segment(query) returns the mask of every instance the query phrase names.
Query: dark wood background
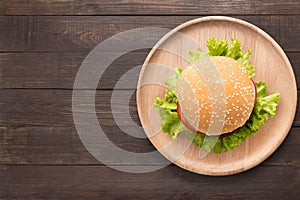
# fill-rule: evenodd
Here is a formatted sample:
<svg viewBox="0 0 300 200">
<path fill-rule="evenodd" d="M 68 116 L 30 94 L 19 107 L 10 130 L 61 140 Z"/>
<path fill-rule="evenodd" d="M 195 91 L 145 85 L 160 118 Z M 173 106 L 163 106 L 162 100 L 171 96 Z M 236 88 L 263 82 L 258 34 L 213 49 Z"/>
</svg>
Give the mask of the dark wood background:
<svg viewBox="0 0 300 200">
<path fill-rule="evenodd" d="M 158 171 L 142 174 L 135 174 L 120 172 L 103 165 L 91 156 L 82 144 L 74 127 L 72 115 L 72 89 L 76 73 L 85 56 L 100 42 L 117 33 L 134 28 L 150 26 L 172 28 L 188 20 L 208 15 L 227 15 L 248 21 L 261 28 L 271 35 L 282 47 L 288 56 L 293 67 L 298 83 L 300 82 L 300 5 L 298 0 L 278 0 L 274 1 L 264 0 L 247 1 L 237 0 L 204 0 L 200 1 L 192 0 L 154 0 L 150 1 L 124 0 L 52 0 L 1 0 L 0 5 L 0 181 L 0 199 L 185 199 L 228 198 L 300 199 L 300 113 L 298 108 L 293 126 L 287 138 L 278 150 L 259 166 L 240 174 L 226 177 L 212 177 L 195 174 L 172 165 Z M 145 49 L 123 55 L 109 67 L 100 81 L 96 97 L 96 108 L 99 121 L 106 134 L 119 147 L 135 152 L 147 152 L 155 150 L 148 140 L 134 138 L 124 134 L 116 125 L 111 113 L 110 99 L 114 85 L 124 72 L 142 63 L 150 49 Z M 133 119 L 139 124 L 134 95 L 129 108 Z M 119 117 L 125 119 L 121 112 Z M 118 162 L 111 165 L 120 165 Z M 127 88 L 131 91 L 135 88 Z"/>
</svg>

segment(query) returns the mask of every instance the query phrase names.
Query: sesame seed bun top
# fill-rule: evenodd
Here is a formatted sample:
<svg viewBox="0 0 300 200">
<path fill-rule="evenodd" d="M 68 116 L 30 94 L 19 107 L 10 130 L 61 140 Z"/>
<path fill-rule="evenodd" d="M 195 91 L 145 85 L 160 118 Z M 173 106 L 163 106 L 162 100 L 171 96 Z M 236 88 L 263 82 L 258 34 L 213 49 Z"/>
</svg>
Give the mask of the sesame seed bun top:
<svg viewBox="0 0 300 200">
<path fill-rule="evenodd" d="M 249 118 L 252 112 L 254 106 L 256 95 L 255 87 L 252 81 L 249 77 L 244 67 L 238 62 L 231 58 L 220 56 L 209 57 L 215 65 L 223 81 L 226 102 L 225 119 L 223 123 L 223 128 L 221 134 L 229 133 L 244 125 Z M 177 93 L 178 101 L 180 105 L 181 113 L 187 122 L 199 132 L 203 133 L 207 133 L 211 122 L 212 114 L 218 118 L 218 113 L 212 113 L 212 97 L 206 82 L 201 73 L 199 73 L 195 67 L 189 66 L 182 71 L 182 76 L 177 83 Z"/>
</svg>

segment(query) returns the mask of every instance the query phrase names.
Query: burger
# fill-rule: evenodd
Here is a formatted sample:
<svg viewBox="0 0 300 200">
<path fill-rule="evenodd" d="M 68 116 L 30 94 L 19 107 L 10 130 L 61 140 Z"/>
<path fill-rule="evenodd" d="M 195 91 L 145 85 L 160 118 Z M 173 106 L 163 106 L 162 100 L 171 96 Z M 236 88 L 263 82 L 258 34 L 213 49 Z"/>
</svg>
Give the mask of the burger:
<svg viewBox="0 0 300 200">
<path fill-rule="evenodd" d="M 164 98 L 156 97 L 155 107 L 157 107 L 161 118 L 162 131 L 170 135 L 171 139 L 176 139 L 178 135 L 183 132 L 188 132 L 188 136 L 196 146 L 201 148 L 208 152 L 220 153 L 224 151 L 229 151 L 238 146 L 245 140 L 257 132 L 267 119 L 275 115 L 277 107 L 279 103 L 279 93 L 267 95 L 267 85 L 263 82 L 254 82 L 253 79 L 255 72 L 253 64 L 248 61 L 251 54 L 250 48 L 246 53 L 242 52 L 241 45 L 238 39 L 232 38 L 230 48 L 227 41 L 221 39 L 209 38 L 207 42 L 207 52 L 203 52 L 199 49 L 195 51 L 190 51 L 189 65 L 183 70 L 179 68 L 175 68 L 175 74 L 169 77 L 166 82 L 168 89 L 166 89 Z M 217 69 L 219 78 L 218 81 L 222 83 L 222 93 L 212 92 L 215 88 L 209 82 L 210 77 L 206 77 L 200 72 L 202 68 L 207 71 L 207 62 L 202 62 L 203 54 L 208 57 L 212 65 L 209 67 Z M 215 109 L 217 104 L 224 106 L 219 111 Z M 221 127 L 214 129 L 215 124 L 221 123 Z M 220 104 L 219 100 L 225 100 Z"/>
</svg>

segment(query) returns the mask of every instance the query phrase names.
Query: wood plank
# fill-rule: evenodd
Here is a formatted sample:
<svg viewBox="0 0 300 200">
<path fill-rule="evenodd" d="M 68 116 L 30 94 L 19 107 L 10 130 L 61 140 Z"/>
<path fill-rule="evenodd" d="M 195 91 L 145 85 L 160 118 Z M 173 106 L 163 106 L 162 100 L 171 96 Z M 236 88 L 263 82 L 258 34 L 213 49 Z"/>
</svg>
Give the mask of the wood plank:
<svg viewBox="0 0 300 200">
<path fill-rule="evenodd" d="M 32 126 L 48 126 L 59 127 L 69 125 L 73 125 L 72 104 L 72 90 L 38 90 L 40 89 L 32 90 L 28 89 L 24 90 L 4 89 L 0 91 L 0 126 L 9 127 Z M 96 103 L 96 112 L 99 122 L 103 125 L 115 124 L 112 114 L 111 105 L 111 100 L 112 90 L 97 90 L 95 99 Z M 135 91 L 129 90 L 118 90 L 119 94 L 115 100 L 123 110 L 117 113 L 117 119 L 125 123 L 128 118 L 128 114 L 124 111 L 128 108 L 132 120 L 139 125 L 140 125 L 139 119 L 137 111 L 135 94 L 133 94 L 128 105 L 128 100 L 126 100 L 125 96 Z M 298 107 L 293 126 L 300 126 L 300 112 Z M 86 94 L 90 93 L 92 91 L 86 91 Z M 300 100 L 298 97 L 298 106 Z"/>
<path fill-rule="evenodd" d="M 32 126 L 22 127 L 1 127 L 0 130 L 1 135 L 0 138 L 1 149 L 0 154 L 0 164 L 6 164 L 13 165 L 17 164 L 24 165 L 102 165 L 102 163 L 95 159 L 86 149 L 82 143 L 73 125 L 63 127 L 36 127 Z M 261 164 L 267 166 L 279 166 L 277 165 L 285 166 L 287 165 L 300 167 L 300 159 L 298 155 L 300 154 L 300 128 L 293 127 L 291 130 L 287 138 L 276 152 Z M 121 148 L 131 152 L 141 153 L 154 151 L 155 149 L 148 139 L 139 139 L 128 135 L 118 128 L 117 125 L 111 124 L 113 125 L 102 125 L 103 130 L 109 139 L 116 145 Z M 131 161 L 121 163 L 116 160 L 110 160 L 106 162 L 112 166 L 119 165 L 135 165 Z M 159 165 L 164 163 L 153 160 L 152 165 Z M 132 127 L 132 131 L 134 131 L 134 127 Z M 101 148 L 101 144 L 99 144 L 99 148 Z M 111 152 L 107 152 L 109 155 Z"/>
<path fill-rule="evenodd" d="M 155 0 L 150 2 L 143 0 L 144 1 L 130 0 L 122 0 L 112 1 L 106 0 L 102 1 L 98 0 L 88 0 L 82 1 L 70 0 L 66 1 L 56 0 L 52 1 L 44 0 L 26 1 L 26 3 L 21 0 L 0 1 L 0 15 L 150 15 L 185 15 L 190 14 L 197 15 L 222 14 L 220 15 L 237 14 L 264 14 L 262 15 L 271 14 L 299 14 L 300 7 L 299 6 L 299 2 L 295 0 L 281 1 L 270 1 L 264 0 L 256 2 L 255 3 L 241 0 L 231 0 L 233 1 L 223 0 L 211 1 L 207 0 L 199 2 L 190 0 L 185 1 L 181 0 L 179 1 L 171 0 L 161 1 Z"/>
<path fill-rule="evenodd" d="M 193 199 L 222 198 L 233 199 L 237 198 L 254 199 L 298 199 L 300 195 L 300 188 L 299 127 L 293 127 L 289 135 L 280 148 L 269 158 L 259 166 L 245 173 L 227 177 L 209 177 L 193 174 L 172 165 L 155 172 L 144 174 L 132 174 L 122 173 L 104 166 L 93 158 L 82 145 L 75 130 L 72 115 L 71 89 L 80 63 L 88 52 L 98 44 L 114 34 L 137 27 L 154 26 L 172 28 L 190 19 L 207 15 L 229 15 L 249 21 L 265 30 L 287 51 L 297 78 L 299 77 L 299 57 L 300 5 L 297 0 L 275 1 L 262 0 L 254 2 L 239 0 L 228 1 L 224 0 L 198 2 L 189 0 L 184 2 L 172 0 L 160 1 L 146 1 L 126 0 L 109 1 L 89 0 L 83 1 L 65 0 L 37 0 L 31 1 L 17 0 L 5 1 L 0 1 L 0 15 L 8 15 L 0 18 L 0 74 L 0 114 L 0 199 L 164 199 Z M 155 150 L 149 141 L 128 136 L 118 128 L 112 116 L 110 105 L 111 91 L 98 90 L 96 98 L 96 107 L 98 118 L 107 135 L 113 143 L 124 149 L 135 152 L 146 152 Z M 134 57 L 135 53 L 120 58 L 104 75 L 99 84 L 99 89 L 112 89 L 118 78 L 137 63 L 142 62 L 147 50 Z M 135 123 L 140 124 L 137 114 L 134 95 L 129 104 L 130 113 Z M 298 111 L 293 126 L 300 126 L 300 111 Z M 118 120 L 125 121 L 129 119 L 122 112 L 118 114 Z M 121 94 L 118 102 L 125 103 Z M 121 165 L 112 161 L 111 165 Z M 31 16 L 33 15 L 51 15 L 49 16 Z M 129 77 L 131 82 L 136 77 Z M 135 163 L 126 163 L 127 166 Z M 136 131 L 130 125 L 131 130 Z"/>
<path fill-rule="evenodd" d="M 15 127 L 26 126 L 54 126 L 59 127 L 69 125 L 73 125 L 72 104 L 72 90 L 57 90 L 53 89 L 47 90 L 25 90 L 5 89 L 0 91 L 0 126 L 11 126 Z M 111 100 L 112 90 L 97 90 L 96 95 L 96 110 L 98 118 L 101 124 L 111 125 L 115 124 L 113 118 L 111 108 Z M 127 108 L 127 99 L 123 96 L 133 92 L 132 98 L 130 100 L 129 108 L 130 114 L 135 123 L 140 124 L 137 112 L 135 98 L 135 94 L 133 90 L 120 90 L 120 96 L 115 97 L 118 102 L 121 109 L 123 107 Z M 117 115 L 118 119 L 124 120 L 128 119 L 126 113 L 119 112 Z M 92 91 L 85 90 L 83 96 L 91 94 Z M 77 111 L 81 113 L 85 111 Z"/>
<path fill-rule="evenodd" d="M 0 88 L 51 88 L 72 89 L 75 80 L 76 74 L 87 53 L 88 52 L 73 52 L 71 53 L 0 53 Z M 122 56 L 110 65 L 101 78 L 97 89 L 113 89 L 120 78 L 125 73 L 136 66 L 142 65 L 150 50 L 139 50 L 137 51 L 130 52 Z M 286 52 L 293 67 L 299 89 L 300 87 L 300 52 Z M 133 89 L 138 77 L 137 73 L 132 75 L 128 76 L 128 85 L 125 89 Z"/>
<path fill-rule="evenodd" d="M 173 28 L 178 25 L 189 20 L 197 18 L 202 16 L 0 16 L 0 28 L 2 31 L 0 35 L 0 52 L 28 51 L 51 52 L 68 52 L 89 51 L 102 41 L 114 35 L 123 31 L 135 28 L 140 28 L 149 26 L 169 28 Z M 300 31 L 300 26 L 298 22 L 300 21 L 300 15 L 279 15 L 263 16 L 265 15 L 253 16 L 238 15 L 233 16 L 250 22 L 266 31 L 282 46 L 285 51 L 300 51 L 299 46 L 300 40 L 298 34 Z"/>
<path fill-rule="evenodd" d="M 300 178 L 300 168 L 291 166 L 260 166 L 250 171 L 233 176 L 221 177 L 208 177 L 195 174 L 182 170 L 175 166 L 169 166 L 161 170 L 149 173 L 141 174 L 124 173 L 101 166 L 5 166 L 0 166 L 0 180 L 1 186 L 0 199 L 7 199 L 84 199 L 88 197 L 95 199 L 197 199 L 201 198 L 206 199 L 210 198 L 219 199 L 233 199 L 237 198 L 250 199 L 297 199 L 299 196 Z"/>
<path fill-rule="evenodd" d="M 36 127 L 32 126 L 22 127 L 0 127 L 1 136 L 0 139 L 1 143 L 0 164 L 11 164 L 34 165 L 102 165 L 102 163 L 95 159 L 87 150 L 82 143 L 73 124 L 67 127 Z M 132 137 L 126 134 L 114 124 L 109 125 L 101 125 L 107 136 L 114 144 L 121 148 L 131 152 L 143 153 L 146 152 L 154 151 L 154 148 L 147 139 L 141 139 Z M 134 164 L 129 162 L 122 163 L 113 160 L 106 161 L 111 165 L 131 165 Z M 153 165 L 157 165 L 162 163 L 153 162 Z M 134 132 L 134 126 L 130 129 Z M 105 152 L 109 155 L 112 152 Z M 101 144 L 98 145 L 101 149 Z"/>
<path fill-rule="evenodd" d="M 77 72 L 87 53 L 88 52 L 75 52 L 73 53 L 0 53 L 0 88 L 53 88 L 72 89 L 73 87 Z M 98 89 L 113 89 L 115 85 L 121 77 L 125 73 L 136 66 L 142 65 L 147 55 L 150 50 L 140 50 L 136 51 L 130 52 L 120 57 L 108 67 L 102 76 L 98 85 Z M 128 78 L 128 87 L 125 89 L 136 89 L 136 83 L 138 79 L 138 74 L 131 74 Z"/>
</svg>

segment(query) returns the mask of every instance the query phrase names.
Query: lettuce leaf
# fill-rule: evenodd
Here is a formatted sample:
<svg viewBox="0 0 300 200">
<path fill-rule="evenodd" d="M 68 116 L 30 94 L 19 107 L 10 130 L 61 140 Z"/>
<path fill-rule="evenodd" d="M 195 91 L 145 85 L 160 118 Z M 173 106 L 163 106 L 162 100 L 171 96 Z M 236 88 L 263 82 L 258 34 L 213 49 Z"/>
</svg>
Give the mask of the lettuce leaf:
<svg viewBox="0 0 300 200">
<path fill-rule="evenodd" d="M 178 116 L 177 110 L 177 106 L 178 100 L 175 93 L 176 89 L 176 85 L 178 78 L 181 74 L 182 70 L 178 68 L 175 69 L 175 74 L 169 77 L 165 83 L 170 88 L 166 90 L 164 99 L 160 99 L 159 97 L 156 97 L 156 101 L 154 105 L 155 107 L 159 108 L 159 112 L 161 119 L 161 124 L 162 130 L 164 133 L 168 133 L 171 137 L 172 139 L 176 139 L 179 133 L 185 131 L 191 132 L 190 131 L 190 130 L 185 127 L 180 120 Z"/>
<path fill-rule="evenodd" d="M 251 54 L 251 49 L 248 49 L 247 53 L 243 54 L 242 52 L 241 45 L 239 40 L 234 38 L 231 39 L 231 45 L 229 48 L 227 41 L 221 39 L 217 40 L 213 37 L 208 39 L 207 43 L 207 47 L 208 49 L 207 54 L 210 56 L 223 56 L 230 57 L 240 62 L 245 68 L 249 76 L 249 77 L 253 77 L 255 74 L 255 72 L 253 64 L 249 62 L 249 57 Z M 197 55 L 197 51 L 201 51 L 200 50 L 199 48 L 196 52 L 190 51 L 190 55 Z"/>
<path fill-rule="evenodd" d="M 242 57 L 243 55 L 241 48 L 241 46 L 240 42 L 236 39 L 232 39 L 231 42 L 232 40 L 231 46 L 228 50 L 225 56 L 228 57 L 230 57 L 236 60 Z"/>
<path fill-rule="evenodd" d="M 216 40 L 216 39 L 212 37 L 213 38 L 209 38 L 206 45 L 207 45 L 208 50 L 207 54 L 210 56 L 225 56 L 227 54 L 228 48 L 228 44 L 226 40 Z"/>
<path fill-rule="evenodd" d="M 184 131 L 188 129 L 183 125 L 178 117 L 177 112 L 169 109 L 160 109 L 159 112 L 161 119 L 161 121 L 162 131 L 169 134 L 170 135 L 172 139 L 176 139 L 179 133 Z"/>
<path fill-rule="evenodd" d="M 174 110 L 178 109 L 177 108 L 177 102 L 178 102 L 177 98 L 175 94 L 172 90 L 168 89 L 166 91 L 165 98 L 163 99 L 158 98 L 160 97 L 156 97 L 156 101 L 155 106 L 158 107 L 165 109 Z"/>
<path fill-rule="evenodd" d="M 238 61 L 244 66 L 249 76 L 249 77 L 253 77 L 255 76 L 255 72 L 253 64 L 249 62 L 249 56 L 252 54 L 251 49 L 248 49 L 248 52 L 244 54 L 239 58 L 236 60 Z"/>
</svg>

